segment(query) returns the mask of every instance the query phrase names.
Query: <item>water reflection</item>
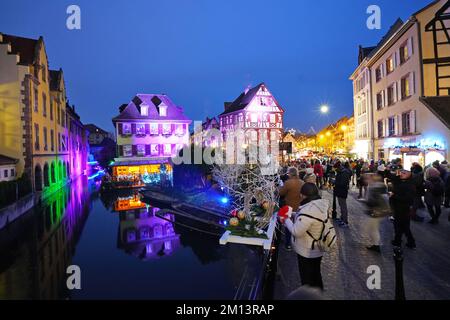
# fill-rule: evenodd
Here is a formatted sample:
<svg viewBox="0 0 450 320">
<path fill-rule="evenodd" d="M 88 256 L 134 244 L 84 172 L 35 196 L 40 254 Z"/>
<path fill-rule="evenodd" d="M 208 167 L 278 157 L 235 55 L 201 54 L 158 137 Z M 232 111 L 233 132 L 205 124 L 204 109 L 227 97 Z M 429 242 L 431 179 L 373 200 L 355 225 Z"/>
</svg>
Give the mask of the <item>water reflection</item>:
<svg viewBox="0 0 450 320">
<path fill-rule="evenodd" d="M 71 264 L 71 260 L 89 212 L 90 198 L 91 193 L 95 195 L 95 190 L 88 188 L 87 179 L 81 178 L 73 182 L 72 186 L 62 190 L 49 197 L 41 207 L 37 207 L 9 226 L 0 231 L 0 299 L 56 299 L 67 296 L 67 291 L 65 284 L 67 266 Z"/>
<path fill-rule="evenodd" d="M 111 192 L 100 195 L 98 182 L 80 179 L 53 195 L 40 207 L 35 208 L 0 232 L 0 299 L 203 299 L 224 299 L 236 297 L 248 298 L 248 291 L 255 287 L 263 259 L 263 251 L 257 247 L 239 245 L 220 246 L 218 235 L 204 232 L 202 222 L 193 222 L 188 218 L 146 204 L 135 194 L 129 191 Z M 72 264 L 79 265 L 82 271 L 82 290 L 67 291 L 66 286 L 66 268 Z"/>
<path fill-rule="evenodd" d="M 142 202 L 138 193 L 127 197 L 118 197 L 114 204 L 114 211 L 118 212 L 120 221 L 119 226 L 119 232 L 118 247 L 126 252 L 143 260 L 159 258 L 167 255 L 171 255 L 180 245 L 180 236 L 175 233 L 173 222 L 175 218 L 173 214 L 166 213 L 159 217 L 155 214 L 160 210 L 159 208 L 151 207 Z"/>
</svg>

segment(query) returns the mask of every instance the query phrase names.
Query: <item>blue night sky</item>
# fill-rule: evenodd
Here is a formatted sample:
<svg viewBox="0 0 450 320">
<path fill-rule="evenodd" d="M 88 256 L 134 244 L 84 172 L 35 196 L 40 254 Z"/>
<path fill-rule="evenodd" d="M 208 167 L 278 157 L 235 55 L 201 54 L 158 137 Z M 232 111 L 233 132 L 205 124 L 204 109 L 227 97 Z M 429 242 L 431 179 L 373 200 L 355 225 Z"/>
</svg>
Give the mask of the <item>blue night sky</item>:
<svg viewBox="0 0 450 320">
<path fill-rule="evenodd" d="M 112 131 L 111 118 L 116 115 L 119 104 L 128 103 L 136 93 L 166 93 L 178 104 L 184 106 L 186 114 L 195 121 L 219 114 L 223 109 L 223 101 L 233 101 L 247 86 L 265 82 L 285 110 L 285 126 L 307 131 L 312 126 L 316 129 L 353 112 L 352 85 L 348 79 L 357 64 L 358 45 L 368 46 L 375 45 L 398 17 L 405 19 L 432 0 L 344 0 L 340 1 L 268 0 L 137 0 L 130 1 L 81 0 L 2 0 L 0 6 L 0 32 L 33 38 L 44 37 L 51 69 L 63 68 L 70 103 L 74 104 L 84 123 L 93 123 Z M 380 5 L 382 12 L 382 30 L 369 30 L 366 26 L 366 8 L 372 4 Z M 81 30 L 67 30 L 66 25 L 66 9 L 72 3 L 81 7 Z M 328 116 L 319 115 L 318 107 L 323 103 L 328 103 L 332 109 Z"/>
</svg>

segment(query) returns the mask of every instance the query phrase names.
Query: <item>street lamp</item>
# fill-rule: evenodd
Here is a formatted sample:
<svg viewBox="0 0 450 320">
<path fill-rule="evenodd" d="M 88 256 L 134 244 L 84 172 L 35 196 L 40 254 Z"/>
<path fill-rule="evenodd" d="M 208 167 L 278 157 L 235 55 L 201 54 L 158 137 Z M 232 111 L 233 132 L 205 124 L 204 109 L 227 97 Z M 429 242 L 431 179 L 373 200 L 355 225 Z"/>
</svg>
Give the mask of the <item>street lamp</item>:
<svg viewBox="0 0 450 320">
<path fill-rule="evenodd" d="M 321 105 L 323 106 L 320 106 L 320 112 L 323 114 L 328 114 L 329 110 L 329 106 L 325 105 Z"/>
</svg>

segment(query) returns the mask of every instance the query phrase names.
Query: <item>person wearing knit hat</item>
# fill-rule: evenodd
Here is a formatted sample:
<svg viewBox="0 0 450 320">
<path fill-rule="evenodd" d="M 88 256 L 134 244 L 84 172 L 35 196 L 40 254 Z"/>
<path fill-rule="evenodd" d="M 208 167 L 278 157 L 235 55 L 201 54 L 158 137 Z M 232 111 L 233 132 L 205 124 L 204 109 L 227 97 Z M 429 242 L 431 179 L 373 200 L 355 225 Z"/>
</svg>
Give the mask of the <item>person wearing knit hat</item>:
<svg viewBox="0 0 450 320">
<path fill-rule="evenodd" d="M 306 183 L 311 183 L 316 184 L 317 180 L 317 178 L 315 174 L 314 173 L 314 169 L 312 168 L 307 168 L 305 172 L 304 181 Z"/>
</svg>

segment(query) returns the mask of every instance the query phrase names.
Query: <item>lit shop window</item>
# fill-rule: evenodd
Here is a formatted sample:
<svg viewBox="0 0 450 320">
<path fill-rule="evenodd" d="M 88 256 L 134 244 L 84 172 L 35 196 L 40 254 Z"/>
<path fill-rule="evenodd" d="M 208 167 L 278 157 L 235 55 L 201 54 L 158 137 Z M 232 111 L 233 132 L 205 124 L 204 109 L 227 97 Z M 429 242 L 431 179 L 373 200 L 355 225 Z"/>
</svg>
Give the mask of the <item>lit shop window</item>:
<svg viewBox="0 0 450 320">
<path fill-rule="evenodd" d="M 150 126 L 150 134 L 154 135 L 158 135 L 159 133 L 158 124 L 156 123 L 151 123 Z"/>
<path fill-rule="evenodd" d="M 123 134 L 131 134 L 131 124 L 127 123 L 124 123 L 122 127 L 122 130 Z"/>
<path fill-rule="evenodd" d="M 258 114 L 254 113 L 252 113 L 251 116 L 251 122 L 258 122 Z"/>
<path fill-rule="evenodd" d="M 145 135 L 145 124 L 136 124 L 136 134 L 141 135 Z"/>
<path fill-rule="evenodd" d="M 123 145 L 123 155 L 126 157 L 131 157 L 132 155 L 132 145 Z"/>
<path fill-rule="evenodd" d="M 151 144 L 151 148 L 150 149 L 151 155 L 158 155 L 159 153 L 159 145 L 157 144 Z"/>
<path fill-rule="evenodd" d="M 171 124 L 163 124 L 163 126 L 162 131 L 163 135 L 167 135 L 171 134 Z"/>
<path fill-rule="evenodd" d="M 144 156 L 145 154 L 145 145 L 137 145 L 137 155 L 140 156 Z"/>
<path fill-rule="evenodd" d="M 164 144 L 164 150 L 163 148 L 164 155 L 171 155 L 172 151 L 172 147 L 171 144 Z"/>
</svg>

